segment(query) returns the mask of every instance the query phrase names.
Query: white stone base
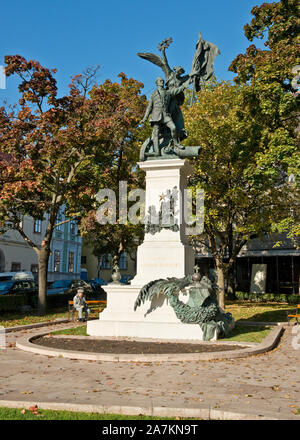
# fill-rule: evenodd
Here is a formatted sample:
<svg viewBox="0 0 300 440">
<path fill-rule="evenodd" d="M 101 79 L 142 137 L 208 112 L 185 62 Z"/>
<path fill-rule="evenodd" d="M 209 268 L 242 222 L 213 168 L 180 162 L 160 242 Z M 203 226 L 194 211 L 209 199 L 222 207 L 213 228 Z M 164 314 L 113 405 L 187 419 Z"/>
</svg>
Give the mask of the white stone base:
<svg viewBox="0 0 300 440">
<path fill-rule="evenodd" d="M 183 324 L 176 316 L 166 297 L 162 296 L 151 303 L 148 301 L 139 307 L 134 312 L 134 303 L 142 286 L 134 287 L 127 285 L 110 285 L 105 287 L 107 294 L 107 307 L 103 312 L 99 314 L 99 320 L 92 321 L 88 321 L 87 326 L 87 334 L 92 336 L 141 338 L 196 341 L 203 340 L 203 332 L 198 324 Z M 181 294 L 180 299 L 185 303 L 188 299 L 188 294 Z M 218 338 L 216 333 L 213 340 Z M 152 308 L 151 312 L 148 311 Z"/>
<path fill-rule="evenodd" d="M 177 231 L 164 228 L 154 234 L 146 233 L 144 241 L 138 248 L 137 255 L 137 273 L 130 285 L 114 285 L 104 286 L 107 293 L 107 308 L 99 315 L 99 321 L 89 321 L 87 325 L 87 333 L 93 336 L 142 338 L 176 340 L 203 340 L 203 333 L 198 324 L 184 324 L 177 318 L 173 309 L 165 296 L 161 296 L 151 303 L 147 302 L 134 311 L 134 304 L 141 288 L 150 281 L 170 277 L 182 278 L 193 273 L 194 259 L 194 251 L 189 245 L 186 235 L 186 225 L 184 221 L 183 197 L 184 191 L 187 186 L 187 176 L 192 173 L 192 168 L 187 161 L 178 159 L 148 161 L 139 163 L 140 168 L 146 172 L 146 214 L 151 206 L 156 212 L 160 211 L 162 201 L 169 192 L 175 189 L 179 190 L 178 199 L 175 205 L 174 214 L 178 227 Z M 181 294 L 180 299 L 184 302 L 188 301 L 188 295 Z M 213 339 L 217 338 L 216 333 Z"/>
<path fill-rule="evenodd" d="M 131 282 L 131 286 L 142 286 L 151 281 L 162 278 L 174 277 L 181 278 L 185 277 L 188 274 L 192 274 L 195 260 L 194 251 L 191 247 L 178 241 L 172 241 L 172 236 L 178 235 L 174 232 L 170 231 L 160 231 L 155 237 L 151 237 L 151 240 L 147 239 L 138 247 L 137 259 L 138 263 L 138 269 L 137 274 Z"/>
<path fill-rule="evenodd" d="M 184 216 L 184 191 L 187 186 L 187 175 L 192 174 L 192 168 L 188 161 L 179 159 L 170 159 L 166 160 L 154 160 L 138 163 L 139 167 L 146 172 L 146 215 L 150 207 L 154 207 L 156 212 L 160 211 L 162 201 L 167 193 L 175 188 L 179 191 L 177 195 L 178 199 L 175 205 L 175 219 L 178 225 L 178 230 L 174 231 L 164 228 L 153 235 L 149 232 L 145 234 L 144 241 L 137 249 L 137 274 L 131 282 L 131 286 L 142 286 L 151 281 L 162 278 L 173 277 L 181 278 L 193 273 L 194 261 L 194 251 L 188 242 L 186 234 L 186 226 Z"/>
</svg>

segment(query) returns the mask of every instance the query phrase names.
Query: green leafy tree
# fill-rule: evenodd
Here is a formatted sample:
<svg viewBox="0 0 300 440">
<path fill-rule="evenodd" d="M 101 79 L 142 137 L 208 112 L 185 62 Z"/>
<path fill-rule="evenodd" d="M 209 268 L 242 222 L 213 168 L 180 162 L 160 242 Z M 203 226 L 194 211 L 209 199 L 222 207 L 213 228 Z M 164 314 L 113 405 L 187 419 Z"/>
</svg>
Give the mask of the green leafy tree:
<svg viewBox="0 0 300 440">
<path fill-rule="evenodd" d="M 278 221 L 274 221 L 272 228 L 274 232 L 286 232 L 290 238 L 294 238 L 296 243 L 300 233 L 299 183 L 300 179 L 299 130 L 299 92 L 292 86 L 298 82 L 293 80 L 300 63 L 299 36 L 300 25 L 299 10 L 299 4 L 297 0 L 283 0 L 276 2 L 263 4 L 252 9 L 253 20 L 244 26 L 245 35 L 251 42 L 255 39 L 263 39 L 266 50 L 259 49 L 253 44 L 249 46 L 245 54 L 238 55 L 228 69 L 238 74 L 234 79 L 237 84 L 248 84 L 252 87 L 245 88 L 243 92 L 245 101 L 250 105 L 251 109 L 264 124 L 261 142 L 262 146 L 260 154 L 257 159 L 263 173 L 269 168 L 268 174 L 276 174 L 280 167 L 286 175 L 292 176 L 293 185 L 290 186 L 290 190 L 293 194 L 293 202 L 290 210 L 286 209 L 286 216 Z"/>
<path fill-rule="evenodd" d="M 195 172 L 190 184 L 194 187 L 204 189 L 204 202 L 205 212 L 204 235 L 192 238 L 207 247 L 213 256 L 218 275 L 219 299 L 222 308 L 225 304 L 225 283 L 231 285 L 232 269 L 236 258 L 241 249 L 251 237 L 269 232 L 273 221 L 281 216 L 291 199 L 289 186 L 286 182 L 286 178 L 280 166 L 275 174 L 273 170 L 274 164 L 262 172 L 259 161 L 262 148 L 261 137 L 264 125 L 251 110 L 250 105 L 245 105 L 243 92 L 244 86 L 233 85 L 227 82 L 209 85 L 199 92 L 195 104 L 184 109 L 186 125 L 189 134 L 188 145 L 201 145 L 202 149 L 199 158 L 193 160 Z M 294 146 L 291 140 L 291 150 Z"/>
<path fill-rule="evenodd" d="M 266 36 L 266 51 L 251 45 L 245 54 L 237 56 L 229 68 L 236 73 L 235 86 L 228 83 L 213 84 L 198 93 L 197 100 L 191 107 L 185 109 L 186 124 L 189 134 L 189 144 L 203 146 L 200 157 L 195 162 L 195 173 L 193 184 L 205 189 L 205 225 L 203 243 L 207 245 L 213 256 L 217 268 L 220 293 L 219 300 L 223 308 L 225 304 L 225 281 L 229 284 L 235 259 L 242 247 L 251 237 L 271 232 L 276 224 L 280 224 L 290 216 L 291 207 L 296 206 L 296 184 L 289 183 L 288 176 L 292 174 L 296 183 L 299 178 L 299 154 L 296 128 L 298 123 L 297 106 L 297 96 L 291 86 L 292 69 L 297 63 L 298 50 L 296 41 L 299 22 L 295 1 L 282 1 L 277 3 L 267 4 L 252 9 L 253 19 L 250 24 L 245 26 L 245 36 L 251 40 L 256 37 L 262 38 Z"/>
<path fill-rule="evenodd" d="M 119 260 L 123 251 L 127 252 L 133 259 L 136 248 L 143 238 L 144 234 L 144 226 L 140 223 L 136 225 L 129 222 L 127 216 L 127 212 L 123 212 L 124 208 L 120 202 L 120 196 L 129 209 L 131 203 L 127 201 L 127 197 L 123 198 L 124 194 L 120 195 L 120 182 L 126 185 L 125 191 L 127 195 L 132 189 L 144 187 L 144 174 L 137 168 L 136 164 L 139 159 L 139 152 L 141 144 L 141 140 L 145 138 L 149 130 L 147 127 L 139 127 L 139 122 L 145 110 L 146 104 L 146 98 L 139 96 L 139 84 L 134 82 L 127 83 L 127 92 L 124 96 L 124 108 L 130 107 L 131 110 L 130 115 L 127 111 L 127 124 L 120 126 L 119 131 L 114 133 L 109 139 L 109 143 L 112 154 L 112 160 L 109 165 L 105 170 L 103 183 L 99 189 L 103 189 L 107 188 L 113 191 L 115 195 L 115 204 L 116 216 L 114 224 L 108 221 L 104 224 L 98 222 L 96 214 L 96 209 L 92 211 L 82 220 L 80 228 L 84 239 L 92 246 L 94 255 L 99 257 L 110 254 L 114 264 L 119 264 Z M 103 85 L 103 89 L 109 93 L 112 89 L 117 96 L 121 96 L 124 91 L 125 86 L 122 80 L 121 84 L 106 81 Z M 107 200 L 99 200 L 98 207 Z"/>
</svg>

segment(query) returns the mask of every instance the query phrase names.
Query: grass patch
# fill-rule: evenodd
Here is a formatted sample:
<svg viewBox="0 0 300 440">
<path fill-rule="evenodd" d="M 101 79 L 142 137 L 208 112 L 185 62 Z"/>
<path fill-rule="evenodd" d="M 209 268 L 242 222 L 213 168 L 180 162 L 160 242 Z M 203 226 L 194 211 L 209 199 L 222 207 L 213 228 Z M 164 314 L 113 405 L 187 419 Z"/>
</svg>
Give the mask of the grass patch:
<svg viewBox="0 0 300 440">
<path fill-rule="evenodd" d="M 0 420 L 178 420 L 178 417 L 167 418 L 161 417 L 154 417 L 143 415 L 134 416 L 117 414 L 111 414 L 89 413 L 68 411 L 64 411 L 48 410 L 38 409 L 36 414 L 29 410 L 23 410 L 19 408 L 14 408 L 0 407 Z M 189 419 L 180 419 L 181 420 L 191 420 Z"/>
<path fill-rule="evenodd" d="M 253 303 L 245 301 L 234 301 L 226 303 L 226 312 L 230 312 L 235 320 L 261 322 L 287 322 L 287 311 L 295 310 L 295 306 L 286 304 L 262 303 Z"/>
<path fill-rule="evenodd" d="M 271 329 L 270 327 L 264 326 L 239 326 L 237 325 L 232 331 L 229 338 L 222 338 L 221 340 L 241 342 L 249 342 L 258 343 L 262 342 L 265 337 L 267 336 Z"/>
<path fill-rule="evenodd" d="M 226 338 L 222 338 L 221 340 L 243 342 L 255 342 L 260 343 L 268 334 L 271 328 L 266 326 L 246 326 L 236 326 L 232 331 L 230 337 Z M 63 335 L 74 335 L 87 336 L 86 325 L 75 327 L 70 329 L 60 330 L 50 333 L 56 335 L 62 334 Z"/>
<path fill-rule="evenodd" d="M 263 303 L 253 303 L 246 301 L 235 301 L 226 303 L 226 312 L 231 312 L 235 320 L 252 321 L 258 322 L 261 321 L 270 322 L 287 321 L 287 311 L 292 311 L 296 309 L 296 306 L 285 304 Z M 49 310 L 45 316 L 38 315 L 35 311 L 31 312 L 5 312 L 1 313 L 0 322 L 0 326 L 8 327 L 31 324 L 50 321 L 58 319 L 68 318 L 67 306 Z M 90 317 L 98 317 L 98 310 L 92 310 Z"/>
<path fill-rule="evenodd" d="M 62 330 L 58 330 L 54 332 L 51 332 L 51 334 L 56 335 L 62 334 L 71 335 L 87 336 L 87 332 L 86 329 L 87 329 L 86 325 L 81 326 L 68 329 Z"/>
<path fill-rule="evenodd" d="M 61 308 L 54 309 L 50 311 L 46 314 L 42 316 L 38 315 L 36 311 L 28 312 L 2 312 L 0 319 L 0 325 L 6 328 L 9 327 L 40 323 L 44 322 L 53 321 L 57 319 L 68 319 L 68 312 L 65 307 Z M 89 316 L 91 318 L 98 318 L 98 313 L 96 310 L 92 310 Z"/>
<path fill-rule="evenodd" d="M 0 319 L 0 326 L 7 327 L 11 327 L 15 326 L 32 324 L 60 319 L 66 318 L 68 317 L 68 313 L 65 308 L 58 308 L 60 309 L 55 309 L 42 316 L 38 315 L 36 311 L 28 312 L 2 312 Z"/>
</svg>

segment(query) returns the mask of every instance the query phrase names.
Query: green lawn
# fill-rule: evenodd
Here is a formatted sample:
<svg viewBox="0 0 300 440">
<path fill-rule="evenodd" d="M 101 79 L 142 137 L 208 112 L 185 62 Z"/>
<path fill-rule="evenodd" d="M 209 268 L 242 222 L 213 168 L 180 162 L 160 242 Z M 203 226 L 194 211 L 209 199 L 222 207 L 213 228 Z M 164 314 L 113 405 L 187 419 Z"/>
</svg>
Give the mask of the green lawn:
<svg viewBox="0 0 300 440">
<path fill-rule="evenodd" d="M 59 330 L 52 332 L 50 333 L 54 335 L 57 334 L 75 335 L 86 336 L 87 336 L 86 327 L 86 325 L 82 325 L 82 326 L 72 328 L 63 330 Z"/>
<path fill-rule="evenodd" d="M 232 331 L 229 338 L 222 338 L 221 340 L 231 341 L 244 342 L 251 342 L 260 343 L 267 336 L 271 329 L 270 327 L 264 326 L 239 326 L 237 325 Z"/>
<path fill-rule="evenodd" d="M 270 327 L 264 326 L 248 326 L 242 325 L 244 326 L 236 326 L 231 333 L 231 336 L 227 338 L 222 338 L 222 340 L 230 341 L 249 342 L 255 342 L 259 343 L 266 337 L 270 330 Z M 64 330 L 60 330 L 50 333 L 53 334 L 78 335 L 83 336 L 87 336 L 86 325 Z"/>
<path fill-rule="evenodd" d="M 6 327 L 10 327 L 22 325 L 33 324 L 43 322 L 52 321 L 58 319 L 68 319 L 68 311 L 64 308 L 59 308 L 50 311 L 45 315 L 41 316 L 34 312 L 1 312 L 0 321 L 0 326 Z M 93 317 L 98 317 L 98 313 L 93 310 L 89 317 L 95 318 Z"/>
<path fill-rule="evenodd" d="M 38 315 L 36 312 L 1 312 L 0 321 L 0 325 L 6 327 L 10 327 L 22 325 L 32 324 L 49 321 L 57 319 L 62 319 L 68 317 L 68 313 L 65 308 L 60 308 L 49 312 L 43 316 Z"/>
<path fill-rule="evenodd" d="M 287 320 L 286 315 L 287 310 L 293 310 L 294 307 L 287 304 L 261 303 L 252 303 L 245 301 L 236 301 L 234 302 L 228 302 L 226 306 L 226 311 L 231 313 L 236 321 L 272 322 L 285 321 Z M 271 329 L 267 326 L 241 326 L 237 325 L 233 330 L 229 338 L 223 338 L 228 341 L 247 342 L 251 342 L 260 343 L 267 335 Z M 54 334 L 69 334 L 86 336 L 86 325 L 85 325 L 71 329 L 54 332 Z"/>
<path fill-rule="evenodd" d="M 295 310 L 296 306 L 286 304 L 272 303 L 261 303 L 242 301 L 232 301 L 226 303 L 226 312 L 230 312 L 235 320 L 247 321 L 264 322 L 287 322 L 287 311 Z"/>
<path fill-rule="evenodd" d="M 23 415 L 24 409 L 18 408 L 14 408 L 0 407 L 0 420 L 178 420 L 179 418 L 171 417 L 173 418 L 154 417 L 142 415 L 135 416 L 115 414 L 85 413 L 83 412 L 63 411 L 49 410 L 38 409 L 37 414 L 34 414 L 33 411 L 25 410 L 25 413 Z M 189 419 L 180 419 L 181 420 L 191 420 Z"/>
<path fill-rule="evenodd" d="M 226 312 L 231 312 L 235 320 L 248 320 L 257 322 L 262 321 L 268 322 L 273 321 L 287 321 L 286 311 L 291 310 L 295 310 L 296 307 L 288 304 L 260 303 L 252 303 L 245 301 L 235 301 L 226 303 Z M 68 313 L 66 308 L 59 308 L 48 312 L 45 316 L 40 316 L 33 312 L 22 313 L 20 312 L 2 312 L 0 319 L 0 326 L 8 327 L 22 325 L 44 322 L 57 319 L 68 318 Z M 98 313 L 95 311 L 89 316 L 93 317 L 97 317 Z"/>
</svg>

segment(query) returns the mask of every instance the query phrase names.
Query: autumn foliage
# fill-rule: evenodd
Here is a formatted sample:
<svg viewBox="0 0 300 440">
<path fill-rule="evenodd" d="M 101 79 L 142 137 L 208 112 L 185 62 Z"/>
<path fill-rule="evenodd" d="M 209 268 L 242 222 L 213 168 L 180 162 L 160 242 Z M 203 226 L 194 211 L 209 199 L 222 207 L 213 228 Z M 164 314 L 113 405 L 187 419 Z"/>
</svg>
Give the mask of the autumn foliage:
<svg viewBox="0 0 300 440">
<path fill-rule="evenodd" d="M 0 223 L 3 230 L 10 228 L 17 229 L 26 242 L 36 251 L 39 261 L 39 291 L 40 307 L 44 312 L 48 261 L 51 250 L 50 245 L 59 209 L 64 205 L 66 214 L 71 218 L 75 217 L 78 221 L 94 207 L 95 200 L 94 196 L 102 185 L 107 185 L 107 172 L 113 167 L 118 155 L 118 148 L 135 130 L 144 111 L 145 97 L 140 94 L 143 85 L 133 79 L 128 79 L 124 73 L 119 74 L 120 83 L 113 83 L 108 80 L 100 85 L 96 83 L 97 69 L 88 69 L 82 74 L 73 77 L 68 95 L 59 98 L 54 69 L 50 70 L 42 66 L 37 61 L 27 60 L 18 55 L 5 57 L 7 78 L 13 75 L 19 77 L 20 103 L 13 108 L 0 108 L 0 140 L 1 144 L 0 171 L 1 194 L 0 199 Z M 26 234 L 20 221 L 23 215 L 28 215 L 38 219 L 48 219 L 48 226 L 41 246 L 33 242 Z"/>
</svg>

